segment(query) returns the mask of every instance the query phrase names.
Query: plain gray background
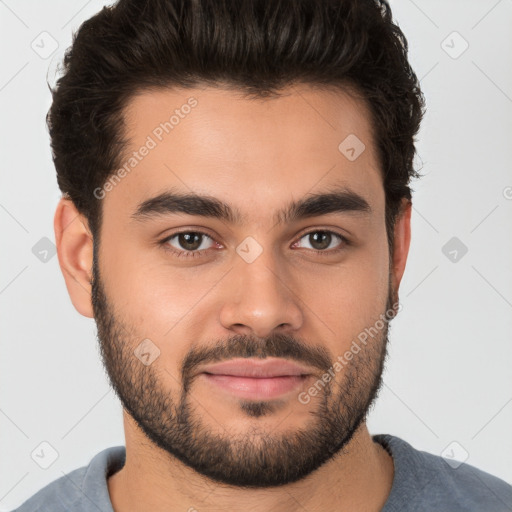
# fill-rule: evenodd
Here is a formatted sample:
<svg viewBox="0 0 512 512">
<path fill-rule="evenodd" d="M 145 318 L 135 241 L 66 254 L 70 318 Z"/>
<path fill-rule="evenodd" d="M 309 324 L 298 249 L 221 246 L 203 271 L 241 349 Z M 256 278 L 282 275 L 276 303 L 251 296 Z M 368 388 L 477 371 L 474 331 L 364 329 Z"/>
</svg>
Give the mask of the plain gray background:
<svg viewBox="0 0 512 512">
<path fill-rule="evenodd" d="M 369 421 L 370 432 L 397 434 L 417 448 L 445 456 L 448 464 L 461 459 L 512 483 L 512 340 L 512 65 L 512 0 L 393 0 L 390 5 L 410 44 L 410 58 L 427 99 L 427 113 L 417 142 L 423 179 L 414 183 L 413 239 L 400 296 L 403 309 L 391 325 L 389 360 L 381 393 Z M 0 288 L 1 333 L 0 384 L 0 510 L 11 510 L 49 482 L 86 463 L 101 449 L 124 443 L 120 406 L 101 367 L 93 320 L 80 317 L 70 302 L 52 245 L 54 241 L 53 215 L 59 196 L 44 119 L 51 100 L 45 77 L 53 84 L 56 66 L 71 41 L 72 32 L 104 5 L 104 1 L 26 1 L 0 0 L 1 68 L 0 74 L 1 156 L 0 218 L 2 233 Z"/>
</svg>

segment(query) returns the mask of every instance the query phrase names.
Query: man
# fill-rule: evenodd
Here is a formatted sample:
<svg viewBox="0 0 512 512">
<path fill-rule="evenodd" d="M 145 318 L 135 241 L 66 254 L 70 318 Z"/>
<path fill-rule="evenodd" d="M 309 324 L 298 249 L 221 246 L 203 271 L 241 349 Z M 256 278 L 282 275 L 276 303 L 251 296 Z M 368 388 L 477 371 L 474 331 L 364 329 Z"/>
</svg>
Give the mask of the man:
<svg viewBox="0 0 512 512">
<path fill-rule="evenodd" d="M 407 41 L 392 19 L 388 4 L 371 0 L 203 1 L 155 0 L 122 0 L 83 23 L 65 60 L 64 74 L 56 86 L 48 119 L 59 185 L 64 194 L 55 212 L 55 230 L 60 264 L 73 305 L 83 316 L 95 318 L 104 366 L 124 408 L 126 447 L 112 447 L 96 455 L 88 467 L 77 469 L 36 493 L 17 510 L 86 511 L 287 511 L 512 510 L 512 486 L 467 464 L 454 469 L 441 458 L 419 451 L 394 435 L 370 435 L 364 421 L 380 387 L 388 337 L 388 323 L 399 311 L 399 289 L 409 250 L 414 141 L 425 107 L 417 79 L 407 61 Z"/>
</svg>

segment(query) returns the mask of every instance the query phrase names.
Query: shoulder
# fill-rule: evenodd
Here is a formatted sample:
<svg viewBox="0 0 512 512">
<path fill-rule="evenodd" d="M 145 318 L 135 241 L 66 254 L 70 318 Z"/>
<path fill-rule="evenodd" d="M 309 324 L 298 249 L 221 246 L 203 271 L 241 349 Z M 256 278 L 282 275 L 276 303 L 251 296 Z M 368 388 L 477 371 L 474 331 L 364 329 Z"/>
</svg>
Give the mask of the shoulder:
<svg viewBox="0 0 512 512">
<path fill-rule="evenodd" d="M 405 504 L 419 510 L 426 511 L 435 510 L 466 511 L 512 512 L 512 486 L 502 480 L 471 465 L 454 461 L 417 449 L 398 437 L 385 434 L 373 435 L 373 439 L 383 445 L 394 458 L 395 475 L 390 495 L 383 512 L 397 510 Z"/>
<path fill-rule="evenodd" d="M 109 447 L 95 455 L 88 465 L 74 470 L 55 480 L 41 489 L 28 499 L 12 512 L 59 512 L 99 510 L 108 511 L 111 504 L 108 492 L 107 477 L 118 470 L 124 465 L 126 453 L 124 446 Z"/>
</svg>

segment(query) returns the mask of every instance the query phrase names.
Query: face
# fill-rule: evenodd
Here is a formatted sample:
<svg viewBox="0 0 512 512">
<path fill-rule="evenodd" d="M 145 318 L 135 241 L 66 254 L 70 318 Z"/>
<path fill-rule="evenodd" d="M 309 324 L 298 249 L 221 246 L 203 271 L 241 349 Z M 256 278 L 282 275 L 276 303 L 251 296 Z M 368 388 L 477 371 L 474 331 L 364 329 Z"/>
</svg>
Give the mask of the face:
<svg viewBox="0 0 512 512">
<path fill-rule="evenodd" d="M 303 86 L 272 99 L 249 99 L 230 91 L 213 88 L 144 92 L 132 100 L 125 113 L 130 146 L 125 173 L 98 192 L 103 212 L 100 243 L 94 254 L 92 301 L 104 365 L 126 411 L 156 445 L 201 474 L 229 485 L 259 487 L 282 485 L 303 478 L 339 452 L 361 424 L 378 389 L 386 351 L 387 323 L 395 295 L 385 224 L 385 196 L 366 106 L 345 93 L 318 90 Z"/>
</svg>

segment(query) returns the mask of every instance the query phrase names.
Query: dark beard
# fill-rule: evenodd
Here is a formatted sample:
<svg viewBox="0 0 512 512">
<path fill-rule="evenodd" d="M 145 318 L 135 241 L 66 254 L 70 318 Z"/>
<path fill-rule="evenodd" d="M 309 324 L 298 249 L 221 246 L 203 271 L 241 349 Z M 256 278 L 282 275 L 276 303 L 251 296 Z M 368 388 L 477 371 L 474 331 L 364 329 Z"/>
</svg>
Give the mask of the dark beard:
<svg viewBox="0 0 512 512">
<path fill-rule="evenodd" d="M 302 479 L 343 450 L 367 415 L 381 385 L 383 368 L 387 353 L 388 322 L 376 337 L 370 339 L 341 371 L 341 381 L 333 379 L 321 389 L 310 412 L 311 418 L 304 427 L 278 433 L 255 429 L 237 436 L 211 432 L 193 406 L 190 391 L 198 365 L 238 357 L 281 357 L 305 363 L 319 369 L 320 374 L 332 366 L 335 359 L 325 349 L 312 347 L 286 335 L 276 334 L 262 341 L 248 336 L 235 336 L 211 346 L 188 352 L 181 365 L 181 395 L 172 398 L 159 379 L 159 372 L 168 370 L 155 364 L 145 367 L 132 351 L 142 341 L 134 327 L 120 321 L 106 295 L 94 256 L 93 267 L 92 300 L 103 364 L 113 387 L 124 407 L 145 434 L 153 443 L 197 472 L 218 482 L 239 487 L 262 488 L 285 485 Z M 248 417 L 257 418 L 270 415 L 280 406 L 280 401 L 257 401 L 240 399 L 239 407 Z M 389 292 L 387 310 L 390 310 L 394 294 Z M 306 407 L 298 401 L 297 407 Z"/>
</svg>

